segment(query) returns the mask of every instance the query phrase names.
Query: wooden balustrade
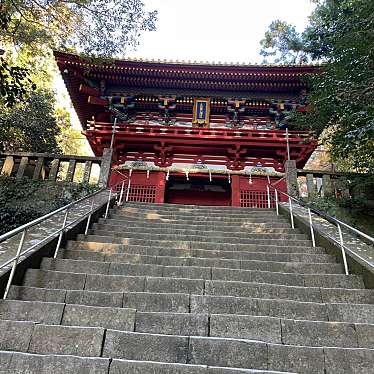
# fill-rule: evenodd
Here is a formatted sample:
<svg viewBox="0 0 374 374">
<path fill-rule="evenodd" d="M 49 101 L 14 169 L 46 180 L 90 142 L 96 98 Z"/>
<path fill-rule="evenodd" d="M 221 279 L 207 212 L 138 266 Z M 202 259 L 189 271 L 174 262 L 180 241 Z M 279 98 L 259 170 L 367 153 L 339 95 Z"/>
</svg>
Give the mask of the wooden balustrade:
<svg viewBox="0 0 374 374">
<path fill-rule="evenodd" d="M 18 179 L 25 177 L 35 180 L 51 180 L 49 181 L 63 180 L 70 182 L 76 181 L 80 183 L 90 183 L 92 170 L 94 165 L 98 165 L 100 169 L 100 176 L 99 180 L 105 179 L 103 173 L 109 170 L 102 170 L 103 157 L 94 157 L 67 155 L 62 155 L 42 153 L 0 153 L 0 167 L 1 175 L 12 176 Z M 82 170 L 80 178 L 77 180 L 77 165 L 82 165 L 81 170 Z"/>
</svg>

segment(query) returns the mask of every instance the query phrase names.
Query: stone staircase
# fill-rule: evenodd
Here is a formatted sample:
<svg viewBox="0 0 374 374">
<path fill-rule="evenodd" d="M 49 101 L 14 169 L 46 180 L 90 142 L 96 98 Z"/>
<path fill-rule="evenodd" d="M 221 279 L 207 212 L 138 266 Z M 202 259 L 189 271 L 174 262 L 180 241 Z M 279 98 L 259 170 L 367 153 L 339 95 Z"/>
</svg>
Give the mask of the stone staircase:
<svg viewBox="0 0 374 374">
<path fill-rule="evenodd" d="M 220 374 L 269 373 L 374 373 L 374 291 L 365 289 L 361 277 L 353 275 L 344 276 L 342 265 L 322 248 L 313 248 L 306 236 L 291 228 L 287 221 L 270 210 L 143 204 L 130 203 L 112 211 L 109 219 L 97 222 L 87 237 L 80 235 L 75 242 L 70 240 L 58 259 L 44 258 L 39 269 L 27 269 L 22 286 L 12 286 L 7 300 L 0 302 L 0 373 Z"/>
</svg>

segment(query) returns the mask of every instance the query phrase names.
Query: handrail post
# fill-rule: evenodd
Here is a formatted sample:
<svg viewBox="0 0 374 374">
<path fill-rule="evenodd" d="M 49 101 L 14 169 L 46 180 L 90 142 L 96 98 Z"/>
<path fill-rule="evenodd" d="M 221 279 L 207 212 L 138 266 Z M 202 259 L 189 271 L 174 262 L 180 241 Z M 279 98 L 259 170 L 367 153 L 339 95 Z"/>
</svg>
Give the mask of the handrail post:
<svg viewBox="0 0 374 374">
<path fill-rule="evenodd" d="M 308 208 L 309 221 L 311 234 L 312 243 L 313 247 L 316 247 L 314 231 L 313 226 L 312 217 L 310 208 Z"/>
<path fill-rule="evenodd" d="M 279 215 L 279 202 L 278 195 L 278 191 L 279 190 L 275 189 L 275 193 L 276 209 L 276 213 L 278 217 Z"/>
<path fill-rule="evenodd" d="M 87 236 L 90 223 L 92 214 L 93 213 L 95 197 L 94 195 L 92 200 L 90 212 L 88 217 L 86 226 L 85 233 L 84 235 Z"/>
<path fill-rule="evenodd" d="M 339 223 L 337 225 L 339 234 L 341 249 L 343 259 L 345 274 L 348 275 L 349 275 L 349 272 L 347 262 L 346 255 L 344 247 L 343 237 L 341 227 Z"/>
<path fill-rule="evenodd" d="M 131 185 L 131 173 L 129 173 L 129 177 L 127 189 L 126 194 L 126 200 L 124 201 L 128 202 L 129 196 Z"/>
<path fill-rule="evenodd" d="M 18 248 L 17 250 L 16 257 L 13 262 L 12 267 L 8 280 L 5 291 L 3 297 L 3 299 L 6 299 L 10 289 L 16 269 L 18 262 L 22 249 L 25 239 L 27 231 L 27 229 L 25 229 L 22 233 Z"/>
<path fill-rule="evenodd" d="M 124 185 L 125 181 L 123 180 L 121 188 L 120 197 L 118 202 L 118 206 L 121 206 L 123 201 Z"/>
<path fill-rule="evenodd" d="M 290 212 L 291 224 L 292 229 L 296 228 L 295 227 L 294 224 L 294 220 L 293 211 L 291 198 L 290 197 L 288 198 L 289 202 L 289 208 Z"/>
<path fill-rule="evenodd" d="M 104 218 L 105 220 L 107 219 L 109 210 L 110 204 L 112 194 L 112 190 L 110 187 L 109 191 L 109 195 L 107 204 Z"/>
<path fill-rule="evenodd" d="M 268 184 L 267 189 L 267 204 L 269 210 L 271 206 L 270 192 L 270 189 Z"/>
<path fill-rule="evenodd" d="M 67 208 L 65 213 L 61 230 L 59 236 L 55 251 L 54 256 L 54 258 L 57 258 L 58 253 L 62 240 L 63 235 L 66 227 L 66 224 L 69 212 L 69 208 Z"/>
</svg>

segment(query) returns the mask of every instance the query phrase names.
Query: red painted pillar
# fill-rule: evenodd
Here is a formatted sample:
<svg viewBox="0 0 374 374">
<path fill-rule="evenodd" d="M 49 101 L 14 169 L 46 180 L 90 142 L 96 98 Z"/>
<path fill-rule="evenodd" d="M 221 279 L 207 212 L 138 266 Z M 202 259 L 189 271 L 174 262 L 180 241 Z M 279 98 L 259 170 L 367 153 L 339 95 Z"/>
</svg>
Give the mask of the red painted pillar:
<svg viewBox="0 0 374 374">
<path fill-rule="evenodd" d="M 163 172 L 157 172 L 156 181 L 156 190 L 155 203 L 164 203 L 165 195 L 165 188 L 166 184 L 165 177 L 165 173 Z"/>
<path fill-rule="evenodd" d="M 240 176 L 238 175 L 233 175 L 231 178 L 231 205 L 235 207 L 240 207 Z"/>
</svg>

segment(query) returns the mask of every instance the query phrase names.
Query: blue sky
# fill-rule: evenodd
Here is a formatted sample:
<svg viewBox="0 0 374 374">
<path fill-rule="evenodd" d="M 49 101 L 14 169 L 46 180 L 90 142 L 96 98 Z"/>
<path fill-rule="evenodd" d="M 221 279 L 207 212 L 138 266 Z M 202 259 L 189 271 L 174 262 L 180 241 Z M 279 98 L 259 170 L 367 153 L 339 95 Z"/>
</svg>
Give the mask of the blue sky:
<svg viewBox="0 0 374 374">
<path fill-rule="evenodd" d="M 137 51 L 128 53 L 132 57 L 184 60 L 260 63 L 263 59 L 259 54 L 259 43 L 272 20 L 279 19 L 286 21 L 295 25 L 299 31 L 303 30 L 314 7 L 310 0 L 142 0 L 148 10 L 158 9 L 159 13 L 159 20 L 157 26 L 157 31 L 143 34 Z"/>
</svg>

